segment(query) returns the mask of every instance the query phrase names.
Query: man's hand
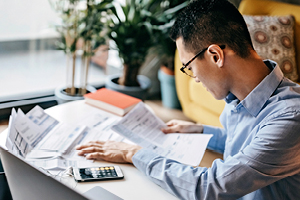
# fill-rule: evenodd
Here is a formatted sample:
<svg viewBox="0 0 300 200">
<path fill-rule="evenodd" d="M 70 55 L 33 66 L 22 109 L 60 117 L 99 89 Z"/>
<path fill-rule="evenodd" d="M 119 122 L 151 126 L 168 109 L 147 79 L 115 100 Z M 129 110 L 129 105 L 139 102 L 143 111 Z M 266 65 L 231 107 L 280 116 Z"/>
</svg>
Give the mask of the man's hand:
<svg viewBox="0 0 300 200">
<path fill-rule="evenodd" d="M 83 156 L 84 156 L 88 159 L 93 160 L 103 160 L 111 162 L 120 163 L 132 163 L 132 158 L 135 153 L 142 148 L 142 147 L 135 145 L 128 144 L 123 142 L 107 141 L 106 142 L 100 141 L 92 141 L 88 143 L 83 145 L 81 145 L 76 147 L 76 150 L 79 150 L 78 155 Z"/>
<path fill-rule="evenodd" d="M 203 131 L 203 126 L 199 124 L 194 124 L 196 123 L 186 121 L 178 120 L 172 120 L 166 123 L 166 125 L 169 126 L 160 130 L 165 133 L 202 133 Z"/>
</svg>

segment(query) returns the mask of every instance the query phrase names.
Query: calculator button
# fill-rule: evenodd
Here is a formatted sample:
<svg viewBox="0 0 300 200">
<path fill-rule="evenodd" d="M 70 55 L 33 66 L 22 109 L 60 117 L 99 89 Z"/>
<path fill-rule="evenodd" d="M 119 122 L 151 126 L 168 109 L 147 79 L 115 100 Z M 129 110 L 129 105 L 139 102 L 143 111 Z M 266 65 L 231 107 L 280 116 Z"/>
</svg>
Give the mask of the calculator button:
<svg viewBox="0 0 300 200">
<path fill-rule="evenodd" d="M 85 171 L 86 176 L 87 175 L 91 175 L 91 172 L 89 171 Z"/>
</svg>

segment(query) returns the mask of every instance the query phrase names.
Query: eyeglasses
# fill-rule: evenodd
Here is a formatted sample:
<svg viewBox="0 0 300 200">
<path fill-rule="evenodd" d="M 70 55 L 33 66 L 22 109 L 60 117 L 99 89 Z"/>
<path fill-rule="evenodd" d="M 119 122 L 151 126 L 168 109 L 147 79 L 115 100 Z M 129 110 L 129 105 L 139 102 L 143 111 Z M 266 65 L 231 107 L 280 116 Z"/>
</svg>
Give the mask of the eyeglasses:
<svg viewBox="0 0 300 200">
<path fill-rule="evenodd" d="M 193 78 L 195 78 L 195 75 L 194 77 L 192 70 L 191 72 L 191 68 L 187 68 L 193 60 L 194 60 L 200 55 L 205 52 L 208 48 L 208 47 L 202 50 L 198 53 L 190 60 L 185 64 L 181 64 L 184 65 L 180 68 L 181 72 L 182 72 L 187 75 Z M 225 49 L 225 45 L 220 45 L 218 46 L 222 49 Z M 188 70 L 185 70 L 186 69 Z"/>
</svg>

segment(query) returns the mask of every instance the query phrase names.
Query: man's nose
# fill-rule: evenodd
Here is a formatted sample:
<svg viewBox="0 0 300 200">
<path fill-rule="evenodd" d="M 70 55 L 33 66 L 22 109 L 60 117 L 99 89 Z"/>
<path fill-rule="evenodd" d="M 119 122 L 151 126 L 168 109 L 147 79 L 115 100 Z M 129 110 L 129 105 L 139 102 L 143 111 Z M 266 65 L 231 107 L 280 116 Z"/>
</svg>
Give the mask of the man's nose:
<svg viewBox="0 0 300 200">
<path fill-rule="evenodd" d="M 200 83 L 201 82 L 199 78 L 197 77 L 195 77 L 195 82 Z"/>
</svg>

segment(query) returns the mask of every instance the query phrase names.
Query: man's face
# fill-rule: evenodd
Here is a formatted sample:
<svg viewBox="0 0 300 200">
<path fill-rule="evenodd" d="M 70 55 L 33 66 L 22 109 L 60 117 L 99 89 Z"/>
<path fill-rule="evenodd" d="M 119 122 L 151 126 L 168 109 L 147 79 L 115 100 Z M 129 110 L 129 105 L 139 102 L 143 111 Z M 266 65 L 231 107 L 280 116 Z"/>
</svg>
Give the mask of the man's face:
<svg viewBox="0 0 300 200">
<path fill-rule="evenodd" d="M 222 69 L 216 65 L 214 58 L 214 54 L 209 51 L 209 49 L 203 53 L 205 58 L 201 59 L 196 59 L 191 62 L 187 68 L 188 68 L 192 71 L 194 76 L 195 76 L 195 81 L 199 83 L 201 82 L 206 89 L 218 100 L 223 99 L 227 96 L 228 92 L 226 88 L 224 73 L 222 73 Z M 191 60 L 195 55 L 194 53 L 186 51 L 183 43 L 183 39 L 181 37 L 176 40 L 176 43 L 179 54 L 180 59 L 183 64 L 185 64 Z"/>
</svg>

